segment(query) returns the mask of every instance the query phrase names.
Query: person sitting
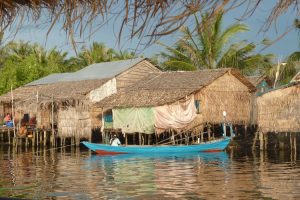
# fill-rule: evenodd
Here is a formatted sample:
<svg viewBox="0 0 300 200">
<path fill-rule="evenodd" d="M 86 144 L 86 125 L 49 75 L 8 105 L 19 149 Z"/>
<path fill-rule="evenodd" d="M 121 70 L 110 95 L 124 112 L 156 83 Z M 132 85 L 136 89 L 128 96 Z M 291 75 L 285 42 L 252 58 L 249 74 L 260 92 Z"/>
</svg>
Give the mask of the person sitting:
<svg viewBox="0 0 300 200">
<path fill-rule="evenodd" d="M 30 125 L 35 125 L 36 123 L 36 116 L 34 115 L 31 119 L 30 117 L 29 124 Z"/>
<path fill-rule="evenodd" d="M 5 125 L 8 127 L 13 127 L 13 123 L 11 119 L 11 116 L 8 112 L 4 119 Z"/>
<path fill-rule="evenodd" d="M 11 117 L 9 113 L 7 113 L 7 114 L 4 118 L 4 122 L 7 123 L 5 122 L 11 121 Z"/>
<path fill-rule="evenodd" d="M 112 138 L 110 140 L 110 145 L 113 146 L 117 146 L 121 145 L 121 143 L 119 139 L 118 139 L 116 134 L 114 134 Z"/>
</svg>

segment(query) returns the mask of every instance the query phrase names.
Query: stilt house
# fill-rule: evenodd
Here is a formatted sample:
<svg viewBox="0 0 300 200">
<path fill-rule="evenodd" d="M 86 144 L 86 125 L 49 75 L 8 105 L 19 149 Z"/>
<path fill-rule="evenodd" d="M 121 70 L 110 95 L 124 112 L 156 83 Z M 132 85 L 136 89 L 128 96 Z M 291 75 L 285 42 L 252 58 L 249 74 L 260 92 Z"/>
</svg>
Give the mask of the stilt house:
<svg viewBox="0 0 300 200">
<path fill-rule="evenodd" d="M 136 133 L 136 132 L 148 134 L 157 133 L 173 130 L 177 131 L 190 130 L 196 131 L 203 130 L 203 127 L 208 124 L 220 124 L 225 121 L 231 123 L 245 125 L 250 123 L 251 96 L 256 89 L 245 77 L 240 74 L 238 70 L 230 69 L 218 69 L 214 70 L 205 70 L 190 72 L 161 72 L 149 74 L 146 78 L 134 85 L 119 93 L 110 96 L 97 103 L 97 106 L 103 108 L 104 114 L 110 122 L 104 121 L 104 128 L 109 128 L 118 129 L 125 133 Z M 222 116 L 224 111 L 226 112 L 226 117 Z"/>
<path fill-rule="evenodd" d="M 90 138 L 92 129 L 101 127 L 102 111 L 94 107 L 93 104 L 112 94 L 116 93 L 148 76 L 149 72 L 157 72 L 161 71 L 146 59 L 139 58 L 127 60 L 93 64 L 74 73 L 69 73 L 53 74 L 16 89 L 11 94 L 10 92 L 0 97 L 0 111 L 3 116 L 6 113 L 12 113 L 12 107 L 14 110 L 13 117 L 21 123 L 21 119 L 25 114 L 31 117 L 36 115 L 37 127 L 41 129 L 46 130 L 57 128 L 57 135 L 60 137 Z M 12 96 L 13 98 L 13 107 L 12 104 Z"/>
<path fill-rule="evenodd" d="M 280 87 L 270 91 L 258 97 L 257 96 L 258 116 L 258 123 L 259 129 L 263 132 L 300 132 L 300 74 L 298 73 L 289 84 Z"/>
</svg>

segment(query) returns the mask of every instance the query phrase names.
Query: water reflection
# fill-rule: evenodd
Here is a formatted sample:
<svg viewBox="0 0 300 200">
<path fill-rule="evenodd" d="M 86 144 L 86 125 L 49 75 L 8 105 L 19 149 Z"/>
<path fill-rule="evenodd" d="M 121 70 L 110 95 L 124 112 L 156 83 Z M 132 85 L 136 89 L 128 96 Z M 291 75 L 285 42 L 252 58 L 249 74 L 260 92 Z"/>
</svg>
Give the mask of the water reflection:
<svg viewBox="0 0 300 200">
<path fill-rule="evenodd" d="M 15 197 L 33 199 L 160 199 L 165 198 L 172 199 L 176 198 L 183 199 L 256 199 L 266 198 L 281 199 L 300 199 L 300 166 L 299 159 L 295 158 L 291 159 L 290 155 L 285 153 L 278 154 L 267 152 L 263 153 L 259 152 L 252 154 L 244 154 L 233 149 L 228 153 L 224 152 L 207 154 L 201 153 L 149 156 L 139 155 L 97 156 L 84 149 L 74 148 L 54 150 L 41 150 L 37 152 L 29 150 L 19 153 L 15 153 L 6 147 L 0 146 L 0 197 Z"/>
</svg>

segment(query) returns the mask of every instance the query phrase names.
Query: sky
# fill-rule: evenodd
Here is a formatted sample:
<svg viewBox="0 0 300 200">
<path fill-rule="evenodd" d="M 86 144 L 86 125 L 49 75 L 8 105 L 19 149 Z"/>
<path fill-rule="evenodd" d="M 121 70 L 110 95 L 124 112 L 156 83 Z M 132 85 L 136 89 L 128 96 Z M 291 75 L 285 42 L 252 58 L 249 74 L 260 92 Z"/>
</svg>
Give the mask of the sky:
<svg viewBox="0 0 300 200">
<path fill-rule="evenodd" d="M 263 1 L 262 5 L 258 7 L 254 14 L 241 21 L 241 17 L 245 11 L 245 6 L 238 8 L 227 13 L 224 18 L 223 23 L 223 27 L 226 27 L 234 23 L 244 23 L 249 26 L 250 31 L 238 34 L 235 38 L 236 41 L 245 40 L 258 44 L 265 38 L 272 40 L 276 39 L 287 30 L 297 16 L 294 11 L 289 11 L 278 19 L 266 32 L 260 30 L 263 25 L 273 6 L 274 1 Z M 50 25 L 39 25 L 38 27 L 33 24 L 29 23 L 18 31 L 16 35 L 13 35 L 14 31 L 7 30 L 4 35 L 5 39 L 4 42 L 7 42 L 13 39 L 16 40 L 22 40 L 27 42 L 38 43 L 49 49 L 55 47 L 67 52 L 69 56 L 74 56 L 75 52 L 67 37 L 66 33 L 62 30 L 60 30 L 61 24 L 56 25 L 47 37 L 47 32 Z M 121 44 L 118 44 L 117 36 L 119 29 L 118 22 L 111 21 L 89 38 L 82 38 L 78 39 L 79 43 L 78 48 L 83 45 L 88 46 L 93 42 L 103 42 L 109 47 L 117 49 L 128 50 L 136 49 L 138 41 L 138 39 L 129 40 L 125 38 L 121 39 Z M 300 41 L 299 43 L 300 34 L 294 29 L 273 45 L 262 51 L 260 51 L 263 47 L 257 47 L 257 52 L 265 54 L 271 53 L 277 55 L 278 58 L 283 59 L 293 52 L 299 51 Z M 164 50 L 164 48 L 158 45 L 154 44 L 149 47 L 145 48 L 139 46 L 137 53 L 146 57 L 150 57 Z M 177 32 L 176 34 L 165 36 L 160 39 L 164 44 L 171 46 L 178 40 L 180 36 Z M 190 20 L 185 26 L 193 26 L 193 22 Z M 128 36 L 126 32 L 122 35 Z"/>
</svg>

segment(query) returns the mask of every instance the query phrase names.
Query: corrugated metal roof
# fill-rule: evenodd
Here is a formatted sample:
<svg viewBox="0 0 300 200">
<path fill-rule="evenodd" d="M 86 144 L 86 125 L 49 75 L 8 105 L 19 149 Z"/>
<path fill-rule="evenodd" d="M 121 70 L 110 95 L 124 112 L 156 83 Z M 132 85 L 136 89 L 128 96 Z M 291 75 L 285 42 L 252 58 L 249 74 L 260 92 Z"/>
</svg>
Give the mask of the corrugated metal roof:
<svg viewBox="0 0 300 200">
<path fill-rule="evenodd" d="M 90 65 L 76 72 L 70 73 L 51 74 L 51 75 L 44 77 L 40 79 L 27 84 L 27 86 L 33 85 L 48 84 L 54 83 L 57 82 L 72 81 L 93 80 L 98 79 L 98 80 L 102 79 L 115 77 L 117 75 L 125 71 L 145 59 L 146 58 L 137 58 L 133 59 L 123 60 L 118 61 L 108 62 L 98 63 Z"/>
<path fill-rule="evenodd" d="M 84 80 L 97 79 L 110 78 L 115 76 L 135 65 L 145 59 L 143 58 L 138 58 L 134 59 L 125 60 L 110 62 L 98 63 L 90 65 L 76 72 L 75 72 L 70 76 L 66 76 L 63 81 L 75 81 Z"/>
<path fill-rule="evenodd" d="M 69 75 L 73 73 L 54 73 L 42 78 L 29 83 L 24 86 L 42 85 L 45 84 L 50 84 L 62 81 L 64 77 Z"/>
</svg>

